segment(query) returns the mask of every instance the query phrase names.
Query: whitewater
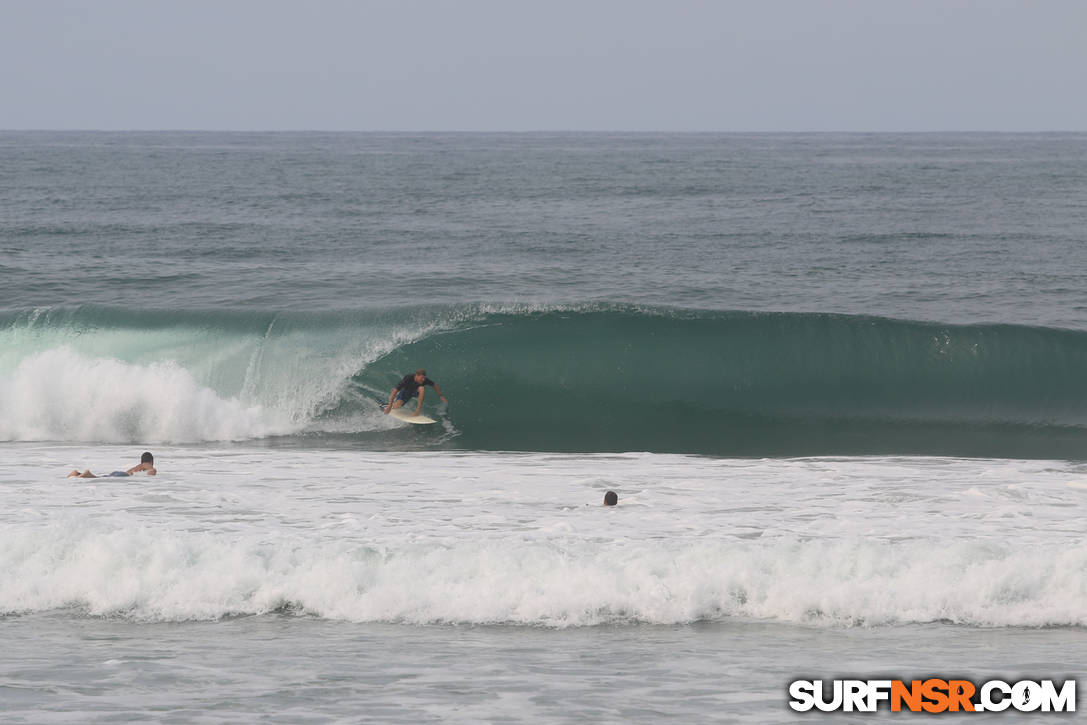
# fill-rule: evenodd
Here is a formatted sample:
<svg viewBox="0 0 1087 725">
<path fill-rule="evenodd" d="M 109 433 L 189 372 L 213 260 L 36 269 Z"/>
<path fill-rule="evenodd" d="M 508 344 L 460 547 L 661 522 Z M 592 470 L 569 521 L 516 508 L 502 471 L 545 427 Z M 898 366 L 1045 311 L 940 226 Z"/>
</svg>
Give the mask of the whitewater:
<svg viewBox="0 0 1087 725">
<path fill-rule="evenodd" d="M 92 615 L 155 621 L 208 620 L 281 611 L 354 622 L 505 624 L 563 627 L 606 624 L 714 622 L 736 617 L 826 627 L 945 622 L 977 626 L 1082 626 L 1087 624 L 1087 544 L 1067 542 L 1087 498 L 1087 469 L 1080 464 L 919 458 L 738 460 L 652 454 L 601 454 L 375 453 L 169 448 L 155 450 L 161 475 L 119 485 L 111 479 L 56 481 L 56 471 L 86 464 L 103 472 L 128 452 L 124 448 L 24 445 L 12 449 L 26 464 L 5 472 L 21 483 L 5 491 L 0 609 L 11 613 L 71 608 Z M 607 489 L 621 493 L 621 507 L 600 506 Z"/>
<path fill-rule="evenodd" d="M 1080 679 L 1087 659 L 1087 556 L 1081 512 L 1087 501 L 1087 278 L 1086 136 L 1074 134 L 823 135 L 26 133 L 0 131 L 0 718 L 6 722 L 777 722 L 812 720 L 787 708 L 787 685 L 795 679 L 873 678 Z M 426 400 L 434 426 L 402 426 L 379 409 L 400 376 L 423 365 L 450 401 Z M 154 453 L 157 477 L 65 479 L 74 468 L 104 474 L 134 465 L 145 450 Z"/>
<path fill-rule="evenodd" d="M 601 454 L 352 451 L 240 446 L 155 447 L 159 476 L 131 480 L 58 478 L 59 472 L 86 465 L 103 472 L 131 454 L 130 446 L 21 443 L 6 448 L 0 516 L 0 609 L 9 662 L 4 708 L 13 719 L 37 720 L 36 687 L 54 687 L 49 706 L 59 721 L 114 720 L 150 702 L 160 718 L 182 718 L 197 701 L 229 720 L 321 717 L 346 722 L 365 712 L 404 722 L 437 716 L 463 722 L 494 717 L 565 721 L 572 713 L 603 720 L 648 720 L 654 713 L 745 722 L 786 721 L 777 682 L 807 676 L 895 675 L 951 670 L 993 677 L 1075 677 L 1087 651 L 1087 552 L 1079 513 L 1087 502 L 1087 468 L 1082 463 L 910 457 L 880 458 L 729 459 L 643 453 Z M 620 494 L 617 508 L 600 505 L 607 490 Z"/>
</svg>

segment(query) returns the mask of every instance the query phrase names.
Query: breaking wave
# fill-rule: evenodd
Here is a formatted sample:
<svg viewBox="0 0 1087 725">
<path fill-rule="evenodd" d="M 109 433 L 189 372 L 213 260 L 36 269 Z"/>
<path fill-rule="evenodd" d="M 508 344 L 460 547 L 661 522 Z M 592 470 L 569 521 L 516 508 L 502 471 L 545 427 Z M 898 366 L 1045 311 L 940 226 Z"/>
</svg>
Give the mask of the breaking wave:
<svg viewBox="0 0 1087 725">
<path fill-rule="evenodd" d="M 638 622 L 664 624 L 749 618 L 832 626 L 877 626 L 940 621 L 976 626 L 1087 626 L 1087 547 L 1021 547 L 991 543 L 818 541 L 787 538 L 758 542 L 644 540 L 640 542 L 468 541 L 450 544 L 420 542 L 380 548 L 291 537 L 174 532 L 142 527 L 114 528 L 85 524 L 15 529 L 0 544 L 0 614 L 75 608 L 91 614 L 155 621 L 203 620 L 283 611 L 356 622 L 515 624 L 559 627 Z"/>
<path fill-rule="evenodd" d="M 423 364 L 451 398 L 448 408 L 436 409 L 446 424 L 440 437 L 413 432 L 407 445 L 444 445 L 470 449 L 584 451 L 640 450 L 741 456 L 892 453 L 1081 458 L 1087 442 L 1087 332 L 1011 325 L 955 325 L 829 314 L 726 312 L 590 304 L 565 307 L 459 305 L 325 313 L 127 311 L 95 307 L 42 309 L 0 317 L 0 440 L 195 442 L 294 436 L 344 436 L 383 447 L 400 432 L 376 406 L 402 374 Z"/>
</svg>

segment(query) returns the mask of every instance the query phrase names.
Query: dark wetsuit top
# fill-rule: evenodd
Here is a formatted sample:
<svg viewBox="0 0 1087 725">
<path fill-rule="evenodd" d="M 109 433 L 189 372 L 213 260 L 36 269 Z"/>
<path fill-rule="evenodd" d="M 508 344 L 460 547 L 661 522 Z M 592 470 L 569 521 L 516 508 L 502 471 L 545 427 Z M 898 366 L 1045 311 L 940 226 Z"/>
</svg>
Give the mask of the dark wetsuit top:
<svg viewBox="0 0 1087 725">
<path fill-rule="evenodd" d="M 422 383 L 415 383 L 414 374 L 407 374 L 400 382 L 397 386 L 398 393 L 396 397 L 405 401 L 418 395 L 418 389 L 423 386 L 434 386 L 435 382 L 428 378 Z"/>
</svg>

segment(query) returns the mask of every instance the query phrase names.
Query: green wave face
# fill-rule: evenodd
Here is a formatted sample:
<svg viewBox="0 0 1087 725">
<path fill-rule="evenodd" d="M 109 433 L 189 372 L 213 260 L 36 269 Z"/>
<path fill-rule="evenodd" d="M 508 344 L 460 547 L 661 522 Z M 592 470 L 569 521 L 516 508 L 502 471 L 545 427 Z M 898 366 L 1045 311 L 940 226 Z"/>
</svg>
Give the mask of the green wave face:
<svg viewBox="0 0 1087 725">
<path fill-rule="evenodd" d="M 1087 450 L 1087 332 L 1003 325 L 954 326 L 854 316 L 784 313 L 737 313 L 598 305 L 543 309 L 460 305 L 321 313 L 135 312 L 97 308 L 58 309 L 11 315 L 0 321 L 0 440 L 204 441 L 317 436 L 366 447 L 451 447 L 494 450 L 645 451 L 747 456 L 921 453 L 947 455 L 1081 458 Z M 444 419 L 439 431 L 406 431 L 390 423 L 376 407 L 403 374 L 423 366 L 451 400 L 444 410 L 429 390 L 425 408 Z"/>
<path fill-rule="evenodd" d="M 489 316 L 482 324 L 406 344 L 367 368 L 361 379 L 370 383 L 422 365 L 451 394 L 450 414 L 461 434 L 457 444 L 472 448 L 574 451 L 640 450 L 750 456 L 885 453 L 929 453 L 971 455 L 1080 456 L 1087 447 L 1087 386 L 1081 373 L 1087 363 L 1087 334 L 1037 328 L 1002 326 L 954 327 L 871 318 L 811 314 L 704 313 L 630 309 Z"/>
</svg>

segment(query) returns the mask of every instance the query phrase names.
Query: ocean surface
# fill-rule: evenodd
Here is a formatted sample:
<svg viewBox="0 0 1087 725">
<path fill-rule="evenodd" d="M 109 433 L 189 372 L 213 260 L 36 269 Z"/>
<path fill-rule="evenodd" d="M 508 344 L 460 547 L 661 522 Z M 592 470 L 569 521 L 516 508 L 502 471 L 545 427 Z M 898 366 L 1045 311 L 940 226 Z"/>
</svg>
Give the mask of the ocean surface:
<svg viewBox="0 0 1087 725">
<path fill-rule="evenodd" d="M 0 132 L 0 720 L 6 723 L 727 722 L 871 721 L 872 716 L 799 714 L 788 708 L 787 684 L 796 679 L 962 676 L 975 681 L 1083 678 L 1087 649 L 1087 134 L 833 135 L 150 133 Z M 423 407 L 439 424 L 405 427 L 379 408 L 401 376 L 423 365 L 449 401 L 428 392 Z M 154 452 L 158 477 L 65 479 L 74 468 L 102 474 L 136 465 L 143 450 Z M 1054 720 L 1040 712 L 984 719 Z M 618 492 L 618 507 L 600 506 L 605 491 Z"/>
</svg>

